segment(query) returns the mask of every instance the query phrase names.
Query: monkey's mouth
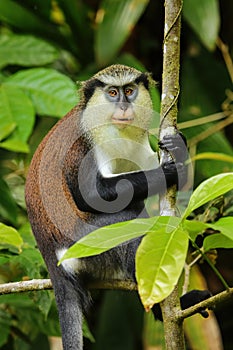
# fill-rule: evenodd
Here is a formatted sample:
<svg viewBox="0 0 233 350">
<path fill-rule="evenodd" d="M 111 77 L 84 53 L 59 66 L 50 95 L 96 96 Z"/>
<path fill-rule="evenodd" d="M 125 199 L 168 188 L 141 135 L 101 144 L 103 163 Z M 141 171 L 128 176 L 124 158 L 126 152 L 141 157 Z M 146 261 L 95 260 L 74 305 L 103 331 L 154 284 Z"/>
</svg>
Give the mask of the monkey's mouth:
<svg viewBox="0 0 233 350">
<path fill-rule="evenodd" d="M 128 117 L 126 118 L 127 117 L 122 118 L 118 117 L 112 117 L 112 120 L 113 124 L 123 124 L 127 125 L 132 123 L 134 119 L 133 116 Z"/>
</svg>

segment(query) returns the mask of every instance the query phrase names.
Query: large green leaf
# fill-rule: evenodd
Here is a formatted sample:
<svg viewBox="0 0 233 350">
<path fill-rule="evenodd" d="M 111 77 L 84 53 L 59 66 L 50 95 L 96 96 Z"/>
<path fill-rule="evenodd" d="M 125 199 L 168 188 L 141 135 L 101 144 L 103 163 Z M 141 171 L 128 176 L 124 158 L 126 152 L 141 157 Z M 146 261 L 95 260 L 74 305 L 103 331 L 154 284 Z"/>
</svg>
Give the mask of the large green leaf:
<svg viewBox="0 0 233 350">
<path fill-rule="evenodd" d="M 56 42 L 61 42 L 65 45 L 64 39 L 57 25 L 51 22 L 50 18 L 45 18 L 46 9 L 43 10 L 41 5 L 38 1 L 35 3 L 32 2 L 31 6 L 26 6 L 29 4 L 23 4 L 23 1 L 19 0 L 20 1 L 6 0 L 0 0 L 0 20 L 4 23 L 8 24 L 14 28 L 17 28 L 24 32 L 36 33 L 43 36 L 47 39 L 48 38 L 52 39 Z M 43 15 L 40 14 L 43 12 Z M 28 8 L 31 7 L 31 9 Z"/>
<path fill-rule="evenodd" d="M 20 248 L 23 242 L 21 237 L 17 231 L 17 230 L 12 227 L 5 225 L 2 223 L 0 223 L 0 249 L 3 248 L 5 248 L 9 246 L 13 246 L 17 248 L 18 249 Z"/>
<path fill-rule="evenodd" d="M 150 309 L 155 303 L 158 303 L 168 296 L 172 291 L 178 280 L 182 270 L 183 269 L 188 247 L 188 233 L 181 228 L 174 225 L 173 232 L 166 232 L 166 228 L 162 228 L 155 232 L 149 234 L 144 237 L 137 251 L 136 258 L 136 274 L 138 285 L 139 294 L 143 304 L 146 309 Z"/>
<path fill-rule="evenodd" d="M 0 147 L 5 148 L 9 150 L 23 152 L 27 152 L 28 148 L 26 142 L 28 138 L 32 131 L 34 123 L 35 115 L 34 109 L 31 101 L 25 93 L 18 87 L 12 86 L 3 83 L 0 87 L 0 124 L 5 128 L 11 124 L 13 129 L 13 125 L 16 125 L 15 129 L 6 140 L 0 143 Z"/>
<path fill-rule="evenodd" d="M 184 0 L 183 7 L 183 13 L 184 17 L 189 24 L 193 29 L 199 37 L 202 42 L 209 50 L 214 50 L 220 27 L 220 17 L 218 1 L 216 0 Z"/>
<path fill-rule="evenodd" d="M 93 62 L 93 33 L 91 17 L 90 18 L 89 14 L 92 10 L 87 2 L 83 1 L 72 0 L 66 1 L 68 0 L 57 0 L 58 4 L 66 18 L 66 23 L 68 23 L 72 33 L 72 36 L 74 40 L 74 44 L 77 52 L 76 56 L 85 66 L 89 62 Z M 77 44 L 77 37 L 79 43 L 85 43 L 84 45 L 80 44 L 81 45 Z"/>
<path fill-rule="evenodd" d="M 191 196 L 188 206 L 184 214 L 184 218 L 185 218 L 193 211 L 199 207 L 203 205 L 209 201 L 214 199 L 219 196 L 233 189 L 233 173 L 223 173 L 225 174 L 220 174 L 212 177 L 206 180 L 199 185 L 195 190 Z"/>
<path fill-rule="evenodd" d="M 57 57 L 57 51 L 55 47 L 44 41 L 38 38 L 32 36 L 20 35 L 13 35 L 13 34 L 9 36 L 3 34 L 0 38 L 0 68 L 1 68 L 7 65 L 13 64 L 25 66 L 37 66 L 47 64 L 54 61 Z"/>
<path fill-rule="evenodd" d="M 136 219 L 131 221 L 123 222 L 107 226 L 96 230 L 88 235 L 83 237 L 76 243 L 71 247 L 68 250 L 64 255 L 60 262 L 66 259 L 73 258 L 77 258 L 95 255 L 99 254 L 116 246 L 122 243 L 131 239 L 139 237 L 151 230 L 155 224 L 158 218 L 151 218 L 149 219 Z"/>
<path fill-rule="evenodd" d="M 79 241 L 69 248 L 60 261 L 61 262 L 64 260 L 71 258 L 79 258 L 99 254 L 127 241 L 155 231 L 165 226 L 166 232 L 170 232 L 179 224 L 181 219 L 174 217 L 168 217 L 165 216 L 161 217 L 154 217 L 146 219 L 137 219 L 129 221 L 119 223 L 100 228 L 94 231 L 88 235 L 83 237 Z"/>
<path fill-rule="evenodd" d="M 139 18 L 142 14 L 146 7 L 149 1 L 147 0 L 103 0 L 100 5 L 97 15 L 97 22 L 98 26 L 96 31 L 95 46 L 96 58 L 99 65 L 103 66 L 107 64 L 112 60 L 124 43 L 125 41 L 131 33 L 134 26 Z"/>
<path fill-rule="evenodd" d="M 13 75 L 6 80 L 5 84 L 17 86 L 24 90 L 32 100 L 38 114 L 50 116 L 61 117 L 65 115 L 77 102 L 77 89 L 75 83 L 71 79 L 55 70 L 46 68 L 31 68 L 33 69 L 23 70 Z"/>
<path fill-rule="evenodd" d="M 15 26 L 22 29 L 26 29 L 30 31 L 33 27 L 34 31 L 36 29 L 41 31 L 44 29 L 43 26 L 45 23 L 41 18 L 37 17 L 37 13 L 36 11 L 32 12 L 21 5 L 23 4 L 19 4 L 15 1 L 9 0 L 1 0 L 0 3 L 0 19 L 5 22 L 6 22 L 11 25 Z"/>
</svg>

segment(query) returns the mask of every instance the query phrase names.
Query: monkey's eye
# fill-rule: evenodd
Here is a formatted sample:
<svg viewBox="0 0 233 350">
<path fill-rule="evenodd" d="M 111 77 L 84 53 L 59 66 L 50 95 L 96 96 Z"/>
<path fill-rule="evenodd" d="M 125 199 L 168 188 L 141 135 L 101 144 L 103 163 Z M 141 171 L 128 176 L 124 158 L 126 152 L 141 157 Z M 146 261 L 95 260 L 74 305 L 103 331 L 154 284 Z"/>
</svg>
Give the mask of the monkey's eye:
<svg viewBox="0 0 233 350">
<path fill-rule="evenodd" d="M 128 87 L 126 88 L 125 88 L 124 92 L 126 96 L 131 96 L 133 94 L 134 90 L 133 88 Z"/>
<path fill-rule="evenodd" d="M 118 91 L 115 89 L 110 89 L 108 92 L 109 96 L 114 97 L 116 97 L 118 95 Z"/>
</svg>

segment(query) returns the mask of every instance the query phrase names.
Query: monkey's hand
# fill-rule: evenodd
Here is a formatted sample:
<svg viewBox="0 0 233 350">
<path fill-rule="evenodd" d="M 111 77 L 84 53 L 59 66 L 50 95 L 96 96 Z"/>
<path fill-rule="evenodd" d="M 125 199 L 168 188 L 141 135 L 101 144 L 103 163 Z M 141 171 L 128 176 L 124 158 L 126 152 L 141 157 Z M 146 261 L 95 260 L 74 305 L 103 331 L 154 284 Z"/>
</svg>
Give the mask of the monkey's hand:
<svg viewBox="0 0 233 350">
<path fill-rule="evenodd" d="M 177 190 L 181 190 L 187 181 L 187 166 L 184 165 L 184 163 L 175 163 L 173 160 L 162 164 L 161 166 L 165 175 L 167 188 L 172 187 L 170 186 L 177 185 Z"/>
<path fill-rule="evenodd" d="M 177 134 L 164 136 L 164 137 L 160 142 L 159 140 L 159 145 L 160 149 L 169 152 L 172 158 L 175 163 L 183 163 L 188 159 L 187 143 L 184 135 L 180 132 L 175 133 Z"/>
<path fill-rule="evenodd" d="M 182 133 L 178 132 L 173 135 L 168 135 L 163 138 L 159 143 L 159 147 L 170 154 L 172 159 L 169 161 L 162 164 L 162 168 L 166 177 L 167 187 L 169 187 L 175 184 L 178 186 L 178 190 L 182 189 L 182 188 L 187 181 L 187 166 L 185 166 L 185 162 L 188 157 L 188 153 L 186 145 L 186 140 Z"/>
</svg>

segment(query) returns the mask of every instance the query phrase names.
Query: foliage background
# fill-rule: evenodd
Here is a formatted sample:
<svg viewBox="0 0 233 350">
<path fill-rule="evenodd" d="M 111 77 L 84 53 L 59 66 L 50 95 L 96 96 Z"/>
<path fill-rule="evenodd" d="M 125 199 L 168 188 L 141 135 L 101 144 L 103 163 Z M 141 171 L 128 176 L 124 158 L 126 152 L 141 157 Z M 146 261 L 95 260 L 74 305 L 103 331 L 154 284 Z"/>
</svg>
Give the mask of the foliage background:
<svg viewBox="0 0 233 350">
<path fill-rule="evenodd" d="M 154 93 L 154 107 L 159 111 L 159 95 L 162 75 L 163 1 L 115 0 L 68 0 L 47 1 L 39 0 L 0 0 L 0 233 L 0 283 L 46 277 L 47 272 L 30 230 L 24 200 L 24 187 L 27 170 L 36 147 L 48 130 L 78 102 L 77 82 L 88 78 L 101 68 L 112 63 L 121 63 L 133 66 L 139 69 L 151 71 L 158 82 L 158 89 Z M 220 50 L 222 42 L 227 43 L 231 55 L 233 48 L 233 3 L 227 0 L 184 0 L 181 55 L 181 90 L 179 108 L 179 120 L 181 128 L 189 142 L 191 155 L 212 152 L 195 162 L 195 186 L 204 179 L 219 173 L 233 170 L 232 66 L 226 64 L 223 54 L 227 57 L 226 47 Z M 145 317 L 137 297 L 123 293 L 108 292 L 94 297 L 97 302 L 89 323 L 91 330 L 98 341 L 93 344 L 87 339 L 85 349 L 146 349 L 160 343 L 160 325 L 151 321 L 150 316 Z M 52 292 L 45 292 L 0 296 L 0 349 L 49 349 L 48 336 L 60 334 Z M 223 305 L 216 313 L 223 337 L 224 349 L 231 349 L 233 344 L 231 306 Z M 221 216 L 232 215 L 232 196 L 230 195 L 214 205 L 205 212 L 209 221 Z M 219 250 L 216 264 L 230 285 L 232 284 L 232 251 Z M 215 293 L 221 290 L 222 286 L 206 265 L 202 264 L 201 268 L 211 291 Z M 198 338 L 189 341 L 190 348 L 207 348 L 210 344 L 205 333 L 201 347 L 197 344 Z M 208 121 L 202 122 L 204 115 Z M 194 126 L 199 119 L 200 125 Z"/>
</svg>

